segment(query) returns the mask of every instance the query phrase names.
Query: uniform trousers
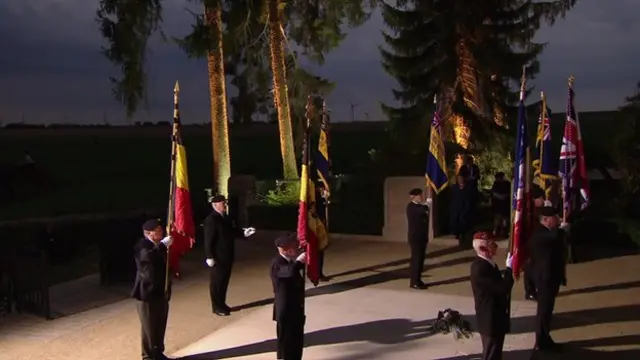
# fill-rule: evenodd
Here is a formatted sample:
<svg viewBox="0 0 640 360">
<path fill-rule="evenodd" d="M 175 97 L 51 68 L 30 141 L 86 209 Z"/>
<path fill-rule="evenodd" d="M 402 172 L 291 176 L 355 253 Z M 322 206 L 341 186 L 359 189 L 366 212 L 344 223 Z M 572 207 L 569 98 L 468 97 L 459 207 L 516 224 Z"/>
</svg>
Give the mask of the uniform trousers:
<svg viewBox="0 0 640 360">
<path fill-rule="evenodd" d="M 538 291 L 537 298 L 536 325 L 536 344 L 543 347 L 553 342 L 553 341 L 550 335 L 552 318 L 555 304 L 556 297 L 559 291 L 559 284 L 545 284 L 545 287 L 541 284 L 536 286 Z"/>
<path fill-rule="evenodd" d="M 324 257 L 325 253 L 324 250 L 322 250 L 318 252 L 318 263 L 319 273 L 321 276 L 325 276 L 323 269 L 324 265 Z"/>
<path fill-rule="evenodd" d="M 525 296 L 531 296 L 536 297 L 537 295 L 536 286 L 531 274 L 530 265 L 526 264 L 524 268 L 524 284 Z"/>
<path fill-rule="evenodd" d="M 226 310 L 227 305 L 226 302 L 227 293 L 232 270 L 232 263 L 227 264 L 223 263 L 216 263 L 210 270 L 210 296 L 213 311 L 220 310 Z"/>
<path fill-rule="evenodd" d="M 142 360 L 160 360 L 164 350 L 164 340 L 168 316 L 169 303 L 167 299 L 162 298 L 146 301 L 138 301 L 137 306 L 137 310 L 141 325 L 141 334 L 142 356 Z"/>
<path fill-rule="evenodd" d="M 305 316 L 301 315 L 281 320 L 276 322 L 277 344 L 277 359 L 286 360 L 302 360 L 304 341 L 304 330 Z"/>
<path fill-rule="evenodd" d="M 504 343 L 505 335 L 497 336 L 491 336 L 481 335 L 481 339 L 483 348 L 482 360 L 502 360 L 503 347 Z"/>
<path fill-rule="evenodd" d="M 424 268 L 424 264 L 426 253 L 427 243 L 426 234 L 424 238 L 416 239 L 409 239 L 410 250 L 411 254 L 410 265 L 410 286 L 422 284 L 422 275 Z"/>
</svg>

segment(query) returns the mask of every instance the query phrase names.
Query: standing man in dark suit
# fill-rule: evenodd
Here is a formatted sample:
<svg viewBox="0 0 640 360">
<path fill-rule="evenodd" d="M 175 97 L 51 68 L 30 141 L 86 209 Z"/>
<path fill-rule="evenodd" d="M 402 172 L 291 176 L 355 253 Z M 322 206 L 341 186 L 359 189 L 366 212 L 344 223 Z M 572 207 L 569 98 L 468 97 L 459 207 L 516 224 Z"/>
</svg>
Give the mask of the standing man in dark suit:
<svg viewBox="0 0 640 360">
<path fill-rule="evenodd" d="M 424 264 L 428 239 L 430 198 L 423 202 L 422 189 L 416 188 L 409 191 L 410 201 L 406 208 L 408 227 L 408 241 L 410 248 L 411 255 L 410 266 L 410 287 L 414 289 L 426 289 L 427 285 L 422 280 L 422 273 L 424 268 Z"/>
<path fill-rule="evenodd" d="M 294 233 L 277 238 L 275 242 L 278 252 L 272 261 L 270 274 L 273 286 L 274 296 L 273 319 L 276 323 L 277 343 L 277 359 L 286 360 L 301 360 L 304 346 L 304 326 L 306 317 L 304 309 L 305 295 L 305 280 L 302 273 L 306 262 L 306 252 L 299 253 L 298 243 Z"/>
<path fill-rule="evenodd" d="M 511 267 L 512 263 L 512 256 L 508 254 L 506 262 L 506 269 L 502 272 L 493 260 L 497 250 L 497 245 L 492 234 L 488 232 L 479 232 L 473 236 L 473 246 L 478 256 L 471 264 L 470 282 L 473 290 L 478 331 L 481 336 L 483 351 L 482 360 L 501 360 L 505 336 L 509 329 L 509 295 L 514 283 Z"/>
<path fill-rule="evenodd" d="M 536 349 L 543 351 L 556 351 L 560 350 L 559 344 L 555 343 L 550 335 L 550 327 L 557 294 L 561 285 L 566 285 L 564 231 L 565 223 L 559 227 L 560 221 L 554 207 L 542 207 L 539 211 L 540 225 L 534 232 L 528 243 L 530 250 L 530 272 L 538 293 L 536 319 Z"/>
<path fill-rule="evenodd" d="M 167 250 L 173 241 L 170 236 L 163 237 L 164 233 L 160 221 L 156 219 L 145 221 L 142 228 L 144 236 L 135 246 L 134 253 L 137 270 L 135 281 L 131 296 L 137 300 L 137 310 L 142 329 L 142 360 L 164 360 L 168 359 L 164 354 L 164 339 L 167 323 L 171 283 L 169 283 L 165 293 L 165 287 L 167 279 L 166 273 L 167 259 Z"/>
<path fill-rule="evenodd" d="M 537 291 L 535 285 L 534 280 L 531 275 L 530 266 L 531 259 L 529 258 L 528 262 L 525 265 L 523 270 L 524 276 L 524 282 L 525 298 L 528 300 L 536 301 L 537 297 Z M 533 217 L 537 222 L 539 219 L 539 213 L 540 209 L 546 205 L 550 205 L 550 203 L 545 200 L 545 193 L 543 189 L 536 185 L 534 185 L 531 190 L 533 201 L 534 208 L 532 213 L 534 213 Z"/>
<path fill-rule="evenodd" d="M 452 184 L 451 189 L 451 210 L 450 221 L 451 231 L 459 242 L 460 247 L 468 245 L 467 242 L 472 225 L 472 212 L 473 190 L 467 186 L 467 181 L 464 176 L 458 175 L 456 178 L 456 184 Z"/>
<path fill-rule="evenodd" d="M 235 258 L 235 239 L 239 237 L 248 237 L 255 233 L 255 229 L 250 227 L 242 229 L 237 227 L 232 219 L 227 213 L 226 198 L 222 195 L 215 195 L 208 200 L 212 203 L 213 210 L 209 216 L 205 219 L 203 224 L 204 230 L 204 245 L 206 260 L 206 264 L 211 268 L 210 277 L 210 294 L 213 313 L 219 316 L 226 316 L 230 315 L 231 309 L 226 303 L 226 298 L 232 269 Z"/>
<path fill-rule="evenodd" d="M 468 189 L 469 188 L 471 195 L 471 211 L 472 217 L 475 213 L 479 196 L 479 181 L 481 177 L 480 170 L 478 166 L 474 162 L 472 155 L 468 155 L 464 157 L 464 162 L 457 174 L 465 178 Z"/>
</svg>

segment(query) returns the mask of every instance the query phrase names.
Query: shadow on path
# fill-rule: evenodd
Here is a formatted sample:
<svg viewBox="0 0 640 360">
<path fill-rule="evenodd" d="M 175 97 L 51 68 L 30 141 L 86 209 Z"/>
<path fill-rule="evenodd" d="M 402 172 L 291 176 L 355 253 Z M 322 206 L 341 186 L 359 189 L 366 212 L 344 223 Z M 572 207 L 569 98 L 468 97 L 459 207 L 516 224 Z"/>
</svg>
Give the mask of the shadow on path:
<svg viewBox="0 0 640 360">
<path fill-rule="evenodd" d="M 309 297 L 328 294 L 334 294 L 363 287 L 379 284 L 400 279 L 407 278 L 409 268 L 381 272 L 355 279 L 339 282 L 335 282 L 307 290 L 306 295 Z M 469 263 L 476 257 L 464 257 L 443 261 L 437 264 L 425 267 L 425 271 L 436 268 L 460 265 L 460 264 Z M 238 311 L 266 305 L 274 303 L 272 297 L 241 305 L 233 308 L 233 311 Z M 463 277 L 429 283 L 430 286 L 445 285 L 465 281 L 469 277 Z"/>
<path fill-rule="evenodd" d="M 623 290 L 631 288 L 640 287 L 640 281 L 631 281 L 627 282 L 614 284 L 600 285 L 586 288 L 576 289 L 560 292 L 558 296 L 567 296 L 574 295 L 587 294 L 604 291 L 615 290 Z"/>
<path fill-rule="evenodd" d="M 530 350 L 524 350 L 508 351 L 504 353 L 503 360 L 572 360 L 576 359 L 585 360 L 636 360 L 640 359 L 640 350 L 636 349 L 616 350 L 599 350 L 589 349 L 592 347 L 615 346 L 636 345 L 640 344 L 640 336 L 636 335 L 623 336 L 567 342 L 562 353 L 552 354 L 537 352 Z M 470 360 L 481 359 L 481 354 L 468 355 L 451 357 L 438 360 Z M 345 357 L 344 360 L 356 360 L 349 357 Z"/>
<path fill-rule="evenodd" d="M 389 319 L 325 329 L 312 332 L 305 335 L 305 347 L 356 342 L 367 342 L 383 345 L 396 345 L 422 339 L 432 335 L 429 326 L 433 320 L 414 321 L 407 319 Z M 521 350 L 505 352 L 504 360 L 554 359 L 607 360 L 636 360 L 640 359 L 640 350 L 598 351 L 586 348 L 593 347 L 633 345 L 640 343 L 640 334 L 606 338 L 568 342 L 564 353 L 555 355 L 545 354 L 532 354 L 531 350 Z M 552 326 L 554 330 L 606 323 L 640 321 L 640 304 L 615 307 L 568 312 L 556 314 Z M 266 353 L 275 351 L 276 344 L 274 339 L 212 352 L 181 357 L 180 360 L 208 360 L 229 358 Z M 529 316 L 512 319 L 512 334 L 532 333 L 534 316 Z M 479 354 L 446 358 L 441 360 L 452 360 L 479 359 Z M 366 359 L 363 354 L 344 356 L 345 360 Z M 468 314 L 465 318 L 474 324 L 475 316 Z"/>
<path fill-rule="evenodd" d="M 395 345 L 425 338 L 433 335 L 429 326 L 433 320 L 414 321 L 407 319 L 387 319 L 320 330 L 305 334 L 305 347 L 347 343 L 364 341 L 382 345 Z M 252 344 L 244 345 L 228 349 L 193 355 L 179 358 L 181 360 L 205 360 L 222 359 L 253 355 L 274 352 L 276 348 L 276 340 L 272 339 Z"/>
</svg>

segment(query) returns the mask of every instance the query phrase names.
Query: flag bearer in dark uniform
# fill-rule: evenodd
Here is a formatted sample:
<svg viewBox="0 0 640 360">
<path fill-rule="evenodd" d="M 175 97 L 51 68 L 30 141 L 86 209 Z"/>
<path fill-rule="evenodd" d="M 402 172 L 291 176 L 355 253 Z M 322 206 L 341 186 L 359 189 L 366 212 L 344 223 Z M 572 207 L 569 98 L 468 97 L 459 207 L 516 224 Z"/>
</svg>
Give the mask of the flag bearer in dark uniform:
<svg viewBox="0 0 640 360">
<path fill-rule="evenodd" d="M 306 254 L 299 252 L 297 240 L 294 233 L 277 238 L 275 242 L 278 252 L 272 261 L 270 274 L 274 292 L 274 298 L 273 319 L 276 323 L 277 341 L 277 359 L 286 360 L 301 360 L 303 351 L 305 315 L 304 307 L 305 295 L 305 280 L 303 276 L 303 271 L 306 261 Z"/>
<path fill-rule="evenodd" d="M 237 227 L 231 217 L 227 214 L 226 199 L 223 195 L 214 195 L 209 200 L 214 210 L 210 214 L 203 222 L 204 232 L 204 246 L 206 258 L 206 264 L 211 268 L 210 277 L 210 294 L 213 313 L 220 316 L 226 316 L 230 315 L 231 308 L 226 304 L 226 298 L 235 256 L 235 239 L 239 237 L 247 237 L 255 233 L 255 228 L 248 228 L 242 229 Z"/>
<path fill-rule="evenodd" d="M 528 244 L 530 251 L 530 269 L 537 291 L 536 334 L 536 349 L 543 351 L 556 351 L 561 348 L 550 336 L 550 328 L 556 297 L 562 284 L 566 284 L 565 261 L 564 230 L 559 225 L 560 221 L 554 208 L 550 207 L 542 207 L 539 211 L 540 225 L 534 232 Z"/>
<path fill-rule="evenodd" d="M 501 360 L 505 336 L 509 329 L 509 295 L 514 283 L 511 267 L 512 263 L 512 255 L 507 255 L 506 268 L 503 272 L 493 260 L 496 253 L 497 247 L 492 234 L 488 232 L 478 232 L 473 237 L 473 247 L 478 255 L 471 265 L 470 280 L 474 296 L 476 315 L 478 330 L 481 336 L 483 351 L 482 360 Z"/>
<path fill-rule="evenodd" d="M 523 268 L 524 280 L 525 299 L 535 301 L 537 297 L 537 292 L 535 286 L 534 281 L 531 275 L 530 266 L 530 258 Z M 543 189 L 538 186 L 534 185 L 531 190 L 534 208 L 533 211 L 533 219 L 537 222 L 539 219 L 539 212 L 542 207 L 550 204 L 545 199 L 545 193 Z"/>
<path fill-rule="evenodd" d="M 425 203 L 422 198 L 423 192 L 420 188 L 416 188 L 409 191 L 410 201 L 406 208 L 408 227 L 408 241 L 410 248 L 411 255 L 410 266 L 410 287 L 414 289 L 426 289 L 427 285 L 422 280 L 422 273 L 424 268 L 424 264 L 428 239 L 429 215 L 430 198 Z"/>
<path fill-rule="evenodd" d="M 163 237 L 163 227 L 158 219 L 147 220 L 143 225 L 144 236 L 137 244 L 134 249 L 135 259 L 137 270 L 135 281 L 131 296 L 137 300 L 137 310 L 142 328 L 142 360 L 164 360 L 168 358 L 164 355 L 164 339 L 168 315 L 170 292 L 170 283 L 165 293 L 167 257 L 167 250 L 173 241 L 171 237 Z"/>
</svg>

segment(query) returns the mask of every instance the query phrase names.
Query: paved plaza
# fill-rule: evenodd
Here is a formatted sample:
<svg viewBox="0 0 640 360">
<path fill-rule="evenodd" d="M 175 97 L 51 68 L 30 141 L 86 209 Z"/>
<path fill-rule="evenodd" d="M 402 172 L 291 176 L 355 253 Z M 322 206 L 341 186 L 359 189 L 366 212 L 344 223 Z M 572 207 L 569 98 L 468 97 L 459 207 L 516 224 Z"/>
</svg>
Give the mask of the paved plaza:
<svg viewBox="0 0 640 360">
<path fill-rule="evenodd" d="M 428 291 L 416 291 L 407 288 L 407 249 L 405 244 L 377 242 L 340 238 L 327 253 L 326 270 L 335 279 L 308 292 L 305 359 L 332 360 L 397 359 L 408 360 L 439 359 L 457 360 L 476 358 L 480 347 L 478 335 L 468 340 L 455 341 L 451 335 L 431 335 L 427 327 L 439 310 L 450 307 L 473 318 L 473 304 L 468 278 L 472 251 L 458 249 L 444 240 L 430 247 L 424 280 L 432 285 Z M 229 303 L 237 309 L 230 317 L 220 318 L 211 314 L 208 296 L 208 274 L 199 260 L 185 265 L 193 269 L 174 289 L 166 341 L 167 353 L 186 360 L 223 359 L 274 359 L 274 324 L 271 320 L 271 286 L 268 276 L 269 259 L 273 255 L 272 234 L 257 234 L 254 240 L 241 243 L 239 258 L 231 280 Z M 67 293 L 73 291 L 91 305 L 87 310 L 48 321 L 28 316 L 11 316 L 2 320 L 0 327 L 0 360 L 63 359 L 105 360 L 139 360 L 139 325 L 133 300 L 117 300 L 126 296 L 126 289 L 116 288 L 105 290 L 86 280 L 66 285 L 66 291 L 52 289 L 54 310 L 61 315 L 77 312 L 65 309 L 65 304 L 78 309 Z M 640 255 L 631 255 L 572 264 L 568 269 L 569 285 L 562 290 L 557 302 L 553 336 L 559 341 L 568 343 L 568 352 L 562 356 L 533 358 L 592 359 L 640 359 Z M 517 283 L 513 293 L 513 334 L 508 336 L 506 360 L 531 359 L 533 303 L 523 301 L 522 283 Z M 92 301 L 88 292 L 100 298 Z M 604 250 L 591 249 L 603 255 Z"/>
</svg>

